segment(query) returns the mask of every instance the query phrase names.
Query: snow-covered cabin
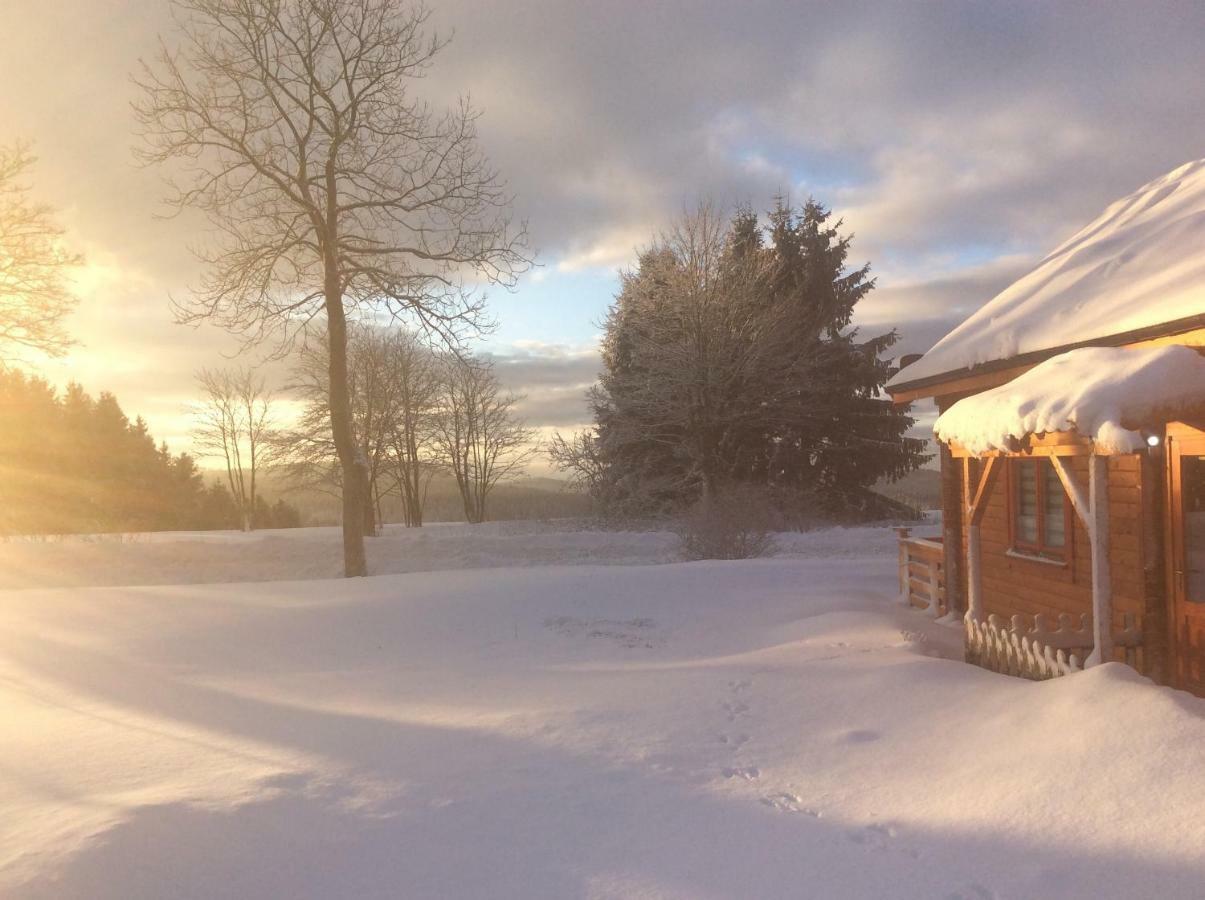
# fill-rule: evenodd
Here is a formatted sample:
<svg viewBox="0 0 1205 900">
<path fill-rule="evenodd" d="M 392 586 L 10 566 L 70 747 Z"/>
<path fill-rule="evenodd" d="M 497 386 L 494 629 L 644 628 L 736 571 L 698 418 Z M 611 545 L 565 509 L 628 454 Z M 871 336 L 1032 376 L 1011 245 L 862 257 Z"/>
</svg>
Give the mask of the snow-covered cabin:
<svg viewBox="0 0 1205 900">
<path fill-rule="evenodd" d="M 886 388 L 899 404 L 932 397 L 941 413 L 934 430 L 940 444 L 943 508 L 942 536 L 933 541 L 906 538 L 901 545 L 901 581 L 906 597 L 966 622 L 968 658 L 994 668 L 1042 677 L 1109 660 L 1126 660 L 1154 678 L 1205 695 L 1205 160 L 1189 163 L 1122 199 L 891 379 Z"/>
</svg>

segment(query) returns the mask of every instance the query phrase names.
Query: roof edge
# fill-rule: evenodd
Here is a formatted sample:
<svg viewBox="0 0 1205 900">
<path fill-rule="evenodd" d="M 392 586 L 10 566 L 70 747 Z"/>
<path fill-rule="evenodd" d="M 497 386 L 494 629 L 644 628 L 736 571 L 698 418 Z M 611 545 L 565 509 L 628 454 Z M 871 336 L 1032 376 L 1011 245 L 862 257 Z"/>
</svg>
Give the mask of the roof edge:
<svg viewBox="0 0 1205 900">
<path fill-rule="evenodd" d="M 1205 312 L 1196 315 L 1114 334 L 1016 355 L 946 372 L 888 386 L 884 389 L 891 395 L 910 393 L 976 375 L 985 375 L 1006 369 L 1040 362 L 1051 357 L 1071 350 L 1095 346 L 1120 346 L 1194 331 L 1205 327 Z M 937 396 L 939 390 L 922 396 Z"/>
</svg>

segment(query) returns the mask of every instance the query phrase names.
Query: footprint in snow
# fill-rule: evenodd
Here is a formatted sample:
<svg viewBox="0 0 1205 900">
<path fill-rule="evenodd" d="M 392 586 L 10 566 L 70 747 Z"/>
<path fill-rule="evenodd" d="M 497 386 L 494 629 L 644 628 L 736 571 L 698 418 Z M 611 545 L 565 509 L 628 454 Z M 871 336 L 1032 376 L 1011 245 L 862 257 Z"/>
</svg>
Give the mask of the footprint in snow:
<svg viewBox="0 0 1205 900">
<path fill-rule="evenodd" d="M 728 746 L 735 751 L 751 740 L 750 736 L 744 733 L 735 735 L 721 734 L 718 737 L 719 742 Z"/>
<path fill-rule="evenodd" d="M 740 768 L 728 767 L 721 770 L 724 777 L 729 779 L 738 778 L 748 781 L 757 780 L 760 776 L 760 769 L 754 766 Z"/>
<path fill-rule="evenodd" d="M 847 837 L 852 842 L 876 850 L 887 850 L 887 841 L 897 836 L 897 832 L 893 826 L 881 823 L 876 823 L 860 829 L 853 830 L 847 833 Z"/>
<path fill-rule="evenodd" d="M 997 894 L 993 891 L 978 883 L 973 883 L 967 887 L 948 894 L 946 900 L 997 900 Z"/>
<path fill-rule="evenodd" d="M 865 729 L 857 729 L 846 732 L 843 739 L 848 743 L 867 743 L 879 740 L 883 736 L 876 731 Z"/>
<path fill-rule="evenodd" d="M 781 794 L 766 795 L 760 799 L 763 804 L 781 812 L 799 813 L 816 818 L 821 818 L 823 813 L 812 808 L 801 805 L 801 798 L 791 793 L 779 793 Z"/>
<path fill-rule="evenodd" d="M 729 722 L 737 721 L 737 719 L 748 715 L 749 709 L 747 704 L 740 702 L 724 702 L 721 707 L 726 711 Z"/>
<path fill-rule="evenodd" d="M 751 686 L 752 682 L 748 680 L 733 680 L 728 682 L 728 686 L 733 693 L 736 693 L 747 689 Z"/>
</svg>

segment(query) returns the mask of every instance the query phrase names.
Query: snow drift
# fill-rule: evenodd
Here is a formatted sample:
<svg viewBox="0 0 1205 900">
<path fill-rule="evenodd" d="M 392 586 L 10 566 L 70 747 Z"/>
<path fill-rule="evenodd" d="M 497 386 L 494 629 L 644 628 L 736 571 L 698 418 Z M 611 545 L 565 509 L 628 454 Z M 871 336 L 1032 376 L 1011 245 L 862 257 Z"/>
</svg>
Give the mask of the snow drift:
<svg viewBox="0 0 1205 900">
<path fill-rule="evenodd" d="M 1160 426 L 1190 409 L 1205 407 L 1205 356 L 1184 345 L 1140 349 L 1110 348 L 1085 348 L 1066 352 L 1043 362 L 1005 385 L 962 399 L 939 417 L 933 430 L 940 441 L 960 443 L 974 454 L 1011 449 L 1015 441 L 1032 434 L 1072 431 L 1092 440 L 1098 453 L 1131 453 L 1144 447 L 1143 426 Z"/>
<path fill-rule="evenodd" d="M 1200 798 L 1205 787 L 1205 701 L 1156 687 L 1117 663 L 1038 685 L 957 663 L 959 635 L 895 604 L 895 548 L 890 528 L 827 531 L 794 546 L 792 558 L 662 565 L 533 565 L 521 540 L 508 544 L 510 568 L 275 583 L 0 591 L 0 896 L 7 898 L 482 898 L 902 898 L 1199 897 L 1205 874 Z M 496 534 L 449 526 L 422 537 L 472 559 L 474 542 L 503 561 Z M 630 552 L 629 537 L 595 532 L 562 536 L 566 560 L 583 550 L 609 560 Z M 308 552 L 339 539 L 334 531 L 287 536 Z M 546 529 L 535 551 L 546 555 L 559 539 Z M 114 554 L 131 543 L 91 544 Z M 230 538 L 254 552 L 261 542 Z"/>
</svg>

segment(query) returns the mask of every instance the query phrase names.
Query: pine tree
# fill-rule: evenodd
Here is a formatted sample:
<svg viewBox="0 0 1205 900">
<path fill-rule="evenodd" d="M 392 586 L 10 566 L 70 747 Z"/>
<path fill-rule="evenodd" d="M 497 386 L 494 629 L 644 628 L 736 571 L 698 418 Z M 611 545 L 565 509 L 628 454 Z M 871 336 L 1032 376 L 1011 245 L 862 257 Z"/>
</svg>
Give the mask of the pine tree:
<svg viewBox="0 0 1205 900">
<path fill-rule="evenodd" d="M 193 458 L 187 454 L 173 456 L 165 444 L 157 444 L 141 417 L 131 423 L 114 396 L 105 392 L 95 401 L 78 385 L 70 384 L 61 396 L 43 379 L 0 366 L 0 534 L 86 533 L 119 531 L 224 529 L 238 527 L 239 511 L 228 490 L 220 484 L 207 485 Z M 262 506 L 273 522 L 300 523 L 296 510 L 279 500 L 275 507 Z"/>
<path fill-rule="evenodd" d="M 559 445 L 563 463 L 574 465 L 570 449 L 589 454 L 594 494 L 607 506 L 640 511 L 661 510 L 711 495 L 727 484 L 770 486 L 782 500 L 836 514 L 873 514 L 874 497 L 868 489 L 881 476 L 897 477 L 924 461 L 924 443 L 904 436 L 913 420 L 880 395 L 889 371 L 883 354 L 896 341 L 894 331 L 864 339 L 851 325 L 856 304 L 875 287 L 868 265 L 847 269 L 850 241 L 824 207 L 810 199 L 798 212 L 779 200 L 763 228 L 751 210 L 740 210 L 725 228 L 710 209 L 701 209 L 641 256 L 636 271 L 623 274 L 620 291 L 606 321 L 602 350 L 604 370 L 591 398 L 596 424 L 592 440 Z"/>
</svg>

